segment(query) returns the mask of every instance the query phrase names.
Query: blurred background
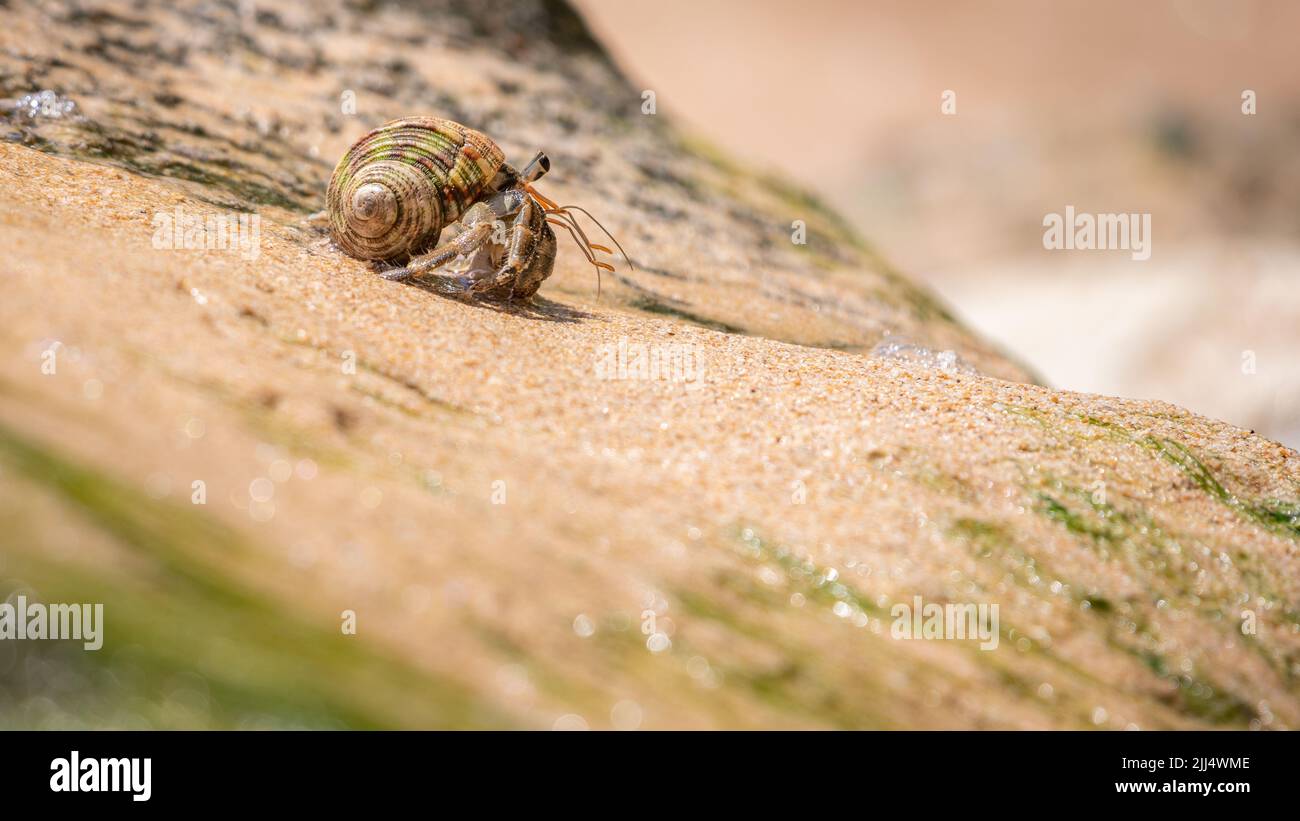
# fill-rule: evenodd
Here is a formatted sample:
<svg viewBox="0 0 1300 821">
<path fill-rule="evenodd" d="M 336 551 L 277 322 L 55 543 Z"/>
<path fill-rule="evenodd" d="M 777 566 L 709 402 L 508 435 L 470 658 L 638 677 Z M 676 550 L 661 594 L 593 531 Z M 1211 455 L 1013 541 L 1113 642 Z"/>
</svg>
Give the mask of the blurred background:
<svg viewBox="0 0 1300 821">
<path fill-rule="evenodd" d="M 963 319 L 1029 363 L 1055 388 L 1168 401 L 1300 447 L 1300 218 L 1300 59 L 1297 55 L 1300 4 L 1243 0 L 1161 0 L 1144 4 L 1111 0 L 988 0 L 978 3 L 901 0 L 758 0 L 742 6 L 723 0 L 660 0 L 650 3 L 579 0 L 578 7 L 633 81 L 654 92 L 661 111 L 742 159 L 795 179 L 836 207 L 894 264 L 934 287 Z M 1153 255 L 1141 263 L 1124 251 L 1046 251 L 1042 244 L 1044 215 L 1070 206 L 1087 213 L 1151 213 Z M 955 115 L 940 112 L 944 91 L 955 91 Z M 1243 91 L 1255 91 L 1256 114 L 1242 113 Z"/>
</svg>

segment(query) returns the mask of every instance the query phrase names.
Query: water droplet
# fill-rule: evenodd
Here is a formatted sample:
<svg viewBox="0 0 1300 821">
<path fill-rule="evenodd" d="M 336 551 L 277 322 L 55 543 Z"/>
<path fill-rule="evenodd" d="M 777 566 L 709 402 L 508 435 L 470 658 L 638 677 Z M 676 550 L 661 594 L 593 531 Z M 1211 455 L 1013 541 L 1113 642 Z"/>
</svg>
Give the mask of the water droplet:
<svg viewBox="0 0 1300 821">
<path fill-rule="evenodd" d="M 922 346 L 899 340 L 891 340 L 880 343 L 872 350 L 871 355 L 879 358 L 917 364 L 942 371 L 975 374 L 979 373 L 952 350 L 948 350 L 937 352 Z"/>
<path fill-rule="evenodd" d="M 27 94 L 17 100 L 13 107 L 13 114 L 21 116 L 25 116 L 30 119 L 45 118 L 54 119 L 78 115 L 76 102 L 67 97 L 47 89 L 35 93 Z"/>
</svg>

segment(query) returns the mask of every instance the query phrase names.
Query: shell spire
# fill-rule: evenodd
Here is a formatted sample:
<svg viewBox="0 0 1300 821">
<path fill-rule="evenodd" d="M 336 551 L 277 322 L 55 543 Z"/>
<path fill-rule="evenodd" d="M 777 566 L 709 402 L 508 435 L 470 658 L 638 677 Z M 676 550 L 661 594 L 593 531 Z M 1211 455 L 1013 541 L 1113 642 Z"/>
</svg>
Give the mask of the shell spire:
<svg viewBox="0 0 1300 821">
<path fill-rule="evenodd" d="M 479 198 L 504 163 L 504 155 L 495 142 L 479 132 L 449 120 L 430 117 L 410 117 L 391 121 L 362 136 L 344 155 L 333 172 L 326 197 L 332 238 L 346 254 L 361 259 L 401 262 L 436 245 L 443 228 L 456 220 Z"/>
</svg>

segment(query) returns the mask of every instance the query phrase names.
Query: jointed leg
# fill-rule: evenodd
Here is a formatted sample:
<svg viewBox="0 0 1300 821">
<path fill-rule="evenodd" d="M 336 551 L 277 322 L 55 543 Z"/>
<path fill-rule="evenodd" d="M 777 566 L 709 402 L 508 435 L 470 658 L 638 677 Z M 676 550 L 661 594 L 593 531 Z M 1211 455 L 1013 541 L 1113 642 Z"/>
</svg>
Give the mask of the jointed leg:
<svg viewBox="0 0 1300 821">
<path fill-rule="evenodd" d="M 404 281 L 442 266 L 462 256 L 468 257 L 482 248 L 490 236 L 497 220 L 509 220 L 517 214 L 528 199 L 523 191 L 508 189 L 476 204 L 463 214 L 460 222 L 448 228 L 458 232 L 442 245 L 430 252 L 411 260 L 405 267 L 381 273 L 382 278 L 394 281 Z"/>
<path fill-rule="evenodd" d="M 442 266 L 461 256 L 468 256 L 476 252 L 490 236 L 492 228 L 491 223 L 482 223 L 459 234 L 451 241 L 428 253 L 412 259 L 405 267 L 384 272 L 380 275 L 385 279 L 395 281 L 403 281 Z"/>
<path fill-rule="evenodd" d="M 480 294 L 510 299 L 517 295 L 527 297 L 534 293 L 552 269 L 555 249 L 554 237 L 540 208 L 530 201 L 526 201 L 512 222 L 504 249 L 504 256 L 498 268 L 489 275 L 475 278 L 469 290 Z"/>
</svg>

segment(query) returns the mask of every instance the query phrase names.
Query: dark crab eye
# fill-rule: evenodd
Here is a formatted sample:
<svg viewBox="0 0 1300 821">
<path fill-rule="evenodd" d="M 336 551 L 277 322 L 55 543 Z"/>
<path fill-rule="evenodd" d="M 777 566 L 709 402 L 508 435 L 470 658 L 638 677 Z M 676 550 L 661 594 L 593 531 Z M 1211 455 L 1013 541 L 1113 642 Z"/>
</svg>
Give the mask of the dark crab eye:
<svg viewBox="0 0 1300 821">
<path fill-rule="evenodd" d="M 520 176 L 524 181 L 529 183 L 534 182 L 550 170 L 550 161 L 547 155 L 543 152 L 539 151 L 532 160 L 523 170 Z"/>
</svg>

